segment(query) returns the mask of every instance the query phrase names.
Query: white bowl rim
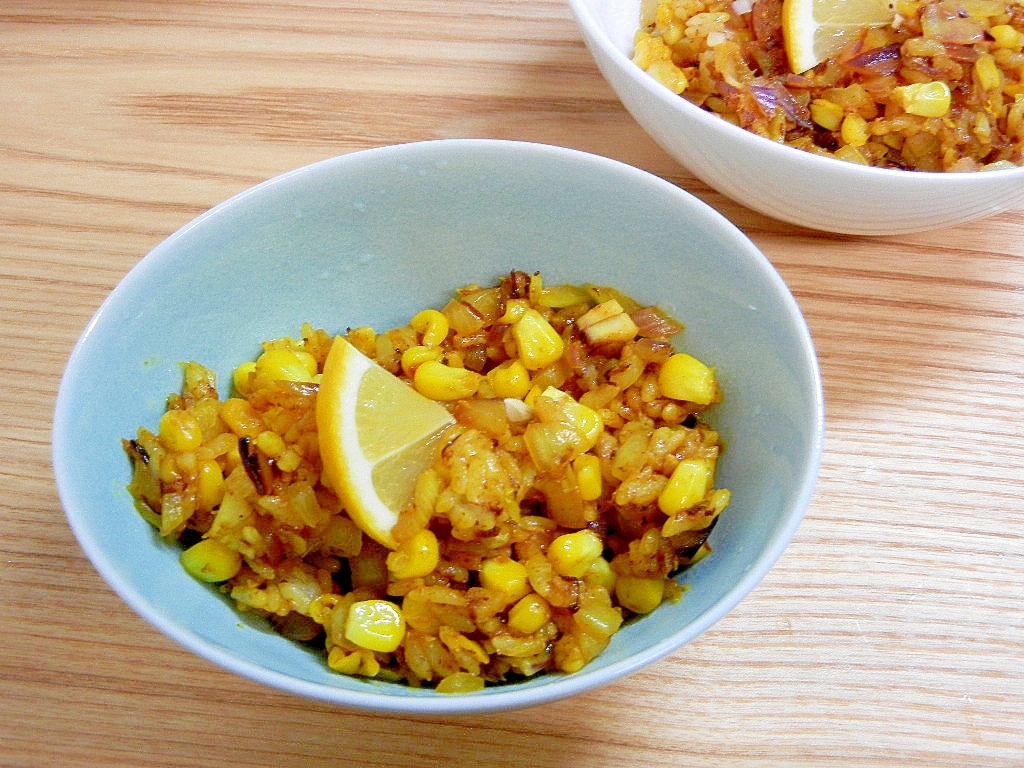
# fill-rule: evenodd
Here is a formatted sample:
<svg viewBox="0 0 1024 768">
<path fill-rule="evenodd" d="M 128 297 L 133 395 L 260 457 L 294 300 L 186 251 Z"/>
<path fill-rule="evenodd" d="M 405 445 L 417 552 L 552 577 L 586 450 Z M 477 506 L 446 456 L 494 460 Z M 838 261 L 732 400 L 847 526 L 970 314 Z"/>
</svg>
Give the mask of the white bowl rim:
<svg viewBox="0 0 1024 768">
<path fill-rule="evenodd" d="M 57 489 L 71 529 L 90 562 L 115 593 L 146 621 L 186 649 L 242 677 L 298 696 L 357 710 L 413 715 L 461 715 L 513 710 L 558 701 L 618 680 L 676 651 L 728 614 L 763 578 L 786 549 L 801 522 L 813 494 L 822 461 L 825 426 L 825 410 L 821 375 L 811 336 L 796 301 L 780 275 L 755 245 L 731 222 L 698 197 L 655 175 L 610 158 L 564 147 L 521 141 L 490 139 L 440 139 L 379 146 L 325 159 L 281 174 L 239 192 L 188 222 L 145 255 L 106 297 L 84 329 L 69 358 L 67 370 L 72 370 L 90 333 L 116 298 L 119 288 L 131 274 L 161 260 L 186 233 L 231 207 L 241 205 L 268 187 L 307 174 L 315 174 L 355 156 L 398 155 L 451 147 L 480 148 L 496 151 L 540 153 L 595 165 L 639 184 L 653 185 L 665 194 L 697 206 L 745 245 L 788 305 L 789 314 L 799 321 L 801 358 L 809 361 L 814 393 L 810 456 L 794 495 L 793 510 L 748 570 L 713 607 L 682 629 L 636 654 L 598 669 L 585 669 L 569 675 L 548 673 L 545 683 L 531 687 L 495 686 L 476 693 L 449 695 L 426 691 L 396 696 L 375 692 L 369 684 L 365 692 L 300 680 L 245 660 L 167 618 L 134 589 L 115 578 L 113 562 L 92 537 L 71 496 L 72 479 L 66 474 L 67 458 L 74 446 L 61 439 L 73 405 L 68 395 L 67 372 L 61 381 L 54 411 L 52 438 L 52 460 Z"/>
</svg>

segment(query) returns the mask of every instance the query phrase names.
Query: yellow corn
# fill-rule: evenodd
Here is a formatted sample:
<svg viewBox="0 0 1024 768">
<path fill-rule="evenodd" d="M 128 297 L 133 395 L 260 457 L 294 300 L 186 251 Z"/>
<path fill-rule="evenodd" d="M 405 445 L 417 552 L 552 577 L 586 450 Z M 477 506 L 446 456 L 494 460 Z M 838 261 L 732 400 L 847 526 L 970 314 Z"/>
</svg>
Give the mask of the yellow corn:
<svg viewBox="0 0 1024 768">
<path fill-rule="evenodd" d="M 413 379 L 415 389 L 426 397 L 440 401 L 451 401 L 468 398 L 475 394 L 482 379 L 482 375 L 468 369 L 451 367 L 437 360 L 428 360 L 416 368 Z"/>
<path fill-rule="evenodd" d="M 497 556 L 484 560 L 479 571 L 480 584 L 485 588 L 504 594 L 509 602 L 517 601 L 529 593 L 531 588 L 526 567 L 521 563 L 506 556 Z"/>
<path fill-rule="evenodd" d="M 530 304 L 527 300 L 521 299 L 511 299 L 506 302 L 505 311 L 501 318 L 498 321 L 499 323 L 511 325 L 518 321 L 530 308 Z"/>
<path fill-rule="evenodd" d="M 584 501 L 593 501 L 601 497 L 602 490 L 602 478 L 600 461 L 596 455 L 586 453 L 574 459 L 573 466 L 580 495 Z"/>
<path fill-rule="evenodd" d="M 550 545 L 547 552 L 547 557 L 557 573 L 565 577 L 576 578 L 582 577 L 590 566 L 603 554 L 604 544 L 601 538 L 595 533 L 587 528 L 576 532 L 561 535 L 555 538 Z"/>
<path fill-rule="evenodd" d="M 714 370 L 699 360 L 685 353 L 675 353 L 663 364 L 658 374 L 658 383 L 663 395 L 676 400 L 692 402 L 698 404 L 710 404 L 715 398 L 717 391 L 717 384 Z"/>
<path fill-rule="evenodd" d="M 531 387 L 530 373 L 519 359 L 503 362 L 487 373 L 487 378 L 496 397 L 503 398 L 512 398 L 520 400 L 526 397 Z"/>
<path fill-rule="evenodd" d="M 362 660 L 361 654 L 357 652 L 350 652 L 339 646 L 334 646 L 329 651 L 327 661 L 328 665 L 332 670 L 341 674 L 355 675 L 359 670 Z"/>
<path fill-rule="evenodd" d="M 909 85 L 896 87 L 893 91 L 897 103 L 909 114 L 932 118 L 944 116 L 948 112 L 951 101 L 951 95 L 948 85 L 940 80 L 922 83 L 913 83 Z"/>
<path fill-rule="evenodd" d="M 439 560 L 439 547 L 437 538 L 431 530 L 424 528 L 405 541 L 395 550 L 389 553 L 386 559 L 387 567 L 392 576 L 396 579 L 416 578 L 428 575 L 437 567 Z"/>
<path fill-rule="evenodd" d="M 546 319 L 535 309 L 527 308 L 512 326 L 512 336 L 515 341 L 522 364 L 529 370 L 538 370 L 556 362 L 564 353 L 564 341 Z"/>
<path fill-rule="evenodd" d="M 236 575 L 242 566 L 242 559 L 240 554 L 218 540 L 212 539 L 204 539 L 185 550 L 180 557 L 180 561 L 185 571 L 198 580 L 211 583 L 225 581 Z"/>
<path fill-rule="evenodd" d="M 986 91 L 1001 89 L 1003 82 L 1003 76 L 993 56 L 988 53 L 981 53 L 974 64 L 974 73 L 981 88 Z"/>
<path fill-rule="evenodd" d="M 267 350 L 257 358 L 254 371 L 257 380 L 270 381 L 312 382 L 318 371 L 316 359 L 309 353 L 298 349 L 287 347 L 278 347 Z"/>
<path fill-rule="evenodd" d="M 841 124 L 840 131 L 840 136 L 844 144 L 856 147 L 860 147 L 867 143 L 870 136 L 870 130 L 867 121 L 858 114 L 854 113 L 845 116 Z"/>
<path fill-rule="evenodd" d="M 670 60 L 661 59 L 651 63 L 647 70 L 652 77 L 675 93 L 682 94 L 687 88 L 689 84 L 686 73 Z"/>
<path fill-rule="evenodd" d="M 810 105 L 810 112 L 812 121 L 829 131 L 833 131 L 838 130 L 843 121 L 845 111 L 842 106 L 834 102 L 824 99 L 819 98 L 812 101 Z"/>
<path fill-rule="evenodd" d="M 425 309 L 416 314 L 410 322 L 410 326 L 421 336 L 421 343 L 427 347 L 435 347 L 440 345 L 447 337 L 449 330 L 449 321 L 443 313 L 435 309 Z"/>
<path fill-rule="evenodd" d="M 671 50 L 660 38 L 642 34 L 635 39 L 633 60 L 642 69 L 647 70 L 653 62 L 660 60 L 667 60 L 671 58 Z"/>
<path fill-rule="evenodd" d="M 592 595 L 586 595 L 581 599 L 579 609 L 573 616 L 575 624 L 586 634 L 605 643 L 621 626 L 623 622 L 623 617 L 621 608 L 614 606 L 609 595 L 605 592 Z"/>
<path fill-rule="evenodd" d="M 1000 49 L 1006 49 L 1020 52 L 1024 46 L 1024 34 L 1009 24 L 1002 24 L 992 26 L 989 31 L 993 38 L 993 48 Z"/>
<path fill-rule="evenodd" d="M 645 614 L 651 612 L 661 604 L 664 594 L 665 580 L 661 578 L 648 578 L 629 576 L 618 576 L 615 587 L 615 595 L 620 605 L 637 614 Z"/>
<path fill-rule="evenodd" d="M 356 602 L 350 606 L 346 617 L 344 634 L 346 639 L 362 648 L 378 652 L 391 652 L 397 649 L 404 638 L 406 629 L 405 620 L 398 606 L 387 600 L 371 599 Z"/>
<path fill-rule="evenodd" d="M 321 625 L 326 625 L 331 619 L 332 612 L 337 606 L 341 598 L 338 594 L 327 593 L 329 594 L 322 594 L 312 600 L 308 608 L 309 617 Z"/>
<path fill-rule="evenodd" d="M 485 679 L 477 675 L 463 671 L 459 671 L 450 674 L 442 678 L 435 687 L 436 692 L 449 694 L 456 693 L 469 693 L 483 690 L 485 686 Z"/>
<path fill-rule="evenodd" d="M 302 458 L 295 450 L 287 449 L 276 458 L 276 467 L 283 472 L 293 472 L 297 470 L 301 464 Z"/>
<path fill-rule="evenodd" d="M 511 629 L 522 634 L 532 634 L 540 630 L 551 619 L 551 609 L 548 603 L 541 597 L 535 593 L 531 593 L 522 598 L 509 610 L 508 619 L 508 624 Z"/>
<path fill-rule="evenodd" d="M 603 557 L 599 557 L 590 565 L 584 573 L 582 578 L 589 584 L 594 584 L 602 587 L 610 594 L 613 590 L 618 576 L 612 568 L 610 563 Z"/>
<path fill-rule="evenodd" d="M 400 363 L 403 370 L 407 375 L 412 375 L 419 366 L 428 361 L 438 361 L 442 359 L 443 352 L 440 348 L 423 345 L 414 345 L 403 351 L 401 356 Z"/>
<path fill-rule="evenodd" d="M 843 145 L 836 149 L 834 155 L 837 159 L 862 165 L 869 165 L 870 163 L 868 159 L 860 149 L 849 145 Z"/>
<path fill-rule="evenodd" d="M 270 458 L 277 458 L 283 453 L 287 447 L 282 437 L 276 433 L 268 430 L 260 433 L 256 438 L 255 443 L 259 450 Z"/>
<path fill-rule="evenodd" d="M 255 371 L 256 365 L 255 361 L 247 361 L 238 366 L 233 373 L 232 382 L 236 391 L 240 394 L 245 395 L 251 393 L 251 379 Z"/>
<path fill-rule="evenodd" d="M 202 443 L 202 431 L 199 422 L 192 414 L 182 410 L 169 410 L 161 417 L 159 425 L 159 434 L 162 444 L 168 449 L 175 452 L 186 452 L 196 450 Z"/>
<path fill-rule="evenodd" d="M 223 499 L 225 486 L 223 473 L 218 463 L 213 460 L 203 460 L 198 464 L 197 481 L 197 508 L 203 511 L 211 511 L 217 507 Z"/>
<path fill-rule="evenodd" d="M 676 466 L 665 487 L 659 496 L 658 501 L 659 508 L 667 515 L 671 516 L 680 511 L 693 506 L 703 499 L 712 487 L 714 463 L 705 459 L 690 459 L 682 461 Z"/>
</svg>

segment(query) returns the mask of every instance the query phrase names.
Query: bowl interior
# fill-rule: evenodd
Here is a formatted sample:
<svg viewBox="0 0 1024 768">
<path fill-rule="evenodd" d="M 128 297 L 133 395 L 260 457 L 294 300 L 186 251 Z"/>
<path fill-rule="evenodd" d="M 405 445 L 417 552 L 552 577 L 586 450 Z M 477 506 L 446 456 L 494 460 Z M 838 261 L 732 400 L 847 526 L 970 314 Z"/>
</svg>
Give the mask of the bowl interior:
<svg viewBox="0 0 1024 768">
<path fill-rule="evenodd" d="M 621 676 L 676 649 L 720 618 L 758 582 L 789 542 L 811 494 L 820 456 L 823 418 L 821 386 L 812 343 L 798 307 L 777 273 L 751 243 L 711 208 L 665 181 L 619 163 L 569 150 L 513 142 L 454 140 L 395 146 L 345 155 L 275 178 L 222 204 L 180 230 L 141 261 L 111 294 L 87 327 L 70 358 L 58 397 L 53 439 L 55 475 L 70 524 L 93 565 L 127 603 L 167 635 L 223 667 L 284 690 L 348 706 L 404 712 L 467 712 L 509 708 L 553 700 Z M 194 581 L 178 566 L 176 550 L 163 544 L 134 510 L 128 493 L 129 465 L 119 442 L 143 425 L 155 428 L 168 394 L 180 389 L 182 361 L 195 360 L 215 370 L 226 389 L 234 366 L 257 355 L 260 340 L 297 334 L 303 321 L 336 333 L 366 323 L 380 329 L 407 322 L 416 309 L 444 304 L 454 288 L 471 282 L 490 283 L 513 268 L 542 271 L 547 281 L 606 283 L 666 309 L 687 325 L 680 343 L 717 367 L 727 396 L 712 417 L 729 444 L 720 466 L 720 483 L 733 491 L 733 503 L 711 536 L 716 552 L 680 578 L 692 586 L 684 599 L 622 629 L 606 653 L 575 676 L 554 675 L 456 698 L 336 675 L 313 653 L 275 635 L 258 621 L 242 619 L 215 591 Z"/>
</svg>

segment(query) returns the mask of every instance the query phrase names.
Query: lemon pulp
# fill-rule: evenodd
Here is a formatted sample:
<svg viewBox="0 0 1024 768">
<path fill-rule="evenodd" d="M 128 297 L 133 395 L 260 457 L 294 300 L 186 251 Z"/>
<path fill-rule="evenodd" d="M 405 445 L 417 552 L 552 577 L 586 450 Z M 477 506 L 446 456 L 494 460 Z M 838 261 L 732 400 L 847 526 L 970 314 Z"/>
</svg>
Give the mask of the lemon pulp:
<svg viewBox="0 0 1024 768">
<path fill-rule="evenodd" d="M 782 11 L 782 31 L 786 51 L 792 72 L 799 73 L 807 71 L 825 59 L 836 54 L 849 42 L 868 27 L 885 25 L 890 23 L 896 18 L 892 0 L 784 0 Z"/>
<path fill-rule="evenodd" d="M 321 457 L 327 480 L 354 522 L 370 537 L 390 548 L 398 546 L 391 533 L 401 511 L 412 497 L 417 478 L 432 462 L 441 433 L 455 419 L 443 405 L 425 397 L 361 353 L 340 335 L 334 341 L 325 363 L 317 400 L 316 417 Z"/>
</svg>

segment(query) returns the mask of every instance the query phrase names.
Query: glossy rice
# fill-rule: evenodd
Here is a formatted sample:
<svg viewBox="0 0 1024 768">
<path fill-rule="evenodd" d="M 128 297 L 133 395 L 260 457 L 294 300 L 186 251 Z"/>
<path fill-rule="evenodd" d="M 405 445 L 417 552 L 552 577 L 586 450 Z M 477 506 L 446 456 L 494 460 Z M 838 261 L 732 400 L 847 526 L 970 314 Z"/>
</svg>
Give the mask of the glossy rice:
<svg viewBox="0 0 1024 768">
<path fill-rule="evenodd" d="M 656 609 L 661 602 L 686 599 L 674 576 L 708 554 L 707 536 L 730 499 L 713 481 L 723 442 L 705 420 L 706 410 L 723 397 L 712 368 L 672 347 L 683 327 L 656 308 L 645 306 L 614 290 L 593 286 L 544 286 L 541 275 L 514 271 L 494 285 L 461 287 L 430 324 L 417 322 L 381 333 L 361 326 L 345 332 L 352 345 L 412 386 L 416 366 L 427 358 L 478 374 L 476 392 L 446 404 L 455 416 L 393 532 L 400 546 L 392 552 L 359 531 L 323 477 L 315 416 L 319 375 L 333 340 L 327 332 L 303 325 L 301 337 L 267 341 L 258 360 L 238 366 L 228 397 L 221 399 L 213 373 L 198 363 L 185 363 L 183 391 L 170 396 L 158 429 L 141 428 L 124 446 L 134 468 L 130 488 L 139 510 L 169 544 L 181 545 L 185 570 L 227 594 L 239 610 L 265 617 L 281 634 L 319 650 L 334 671 L 460 693 L 551 671 L 577 672 L 600 653 L 623 623 Z M 537 338 L 555 345 L 535 358 Z"/>
<path fill-rule="evenodd" d="M 896 20 L 890 25 L 866 29 L 835 56 L 805 72 L 791 73 L 784 48 L 781 0 L 645 0 L 635 43 L 634 62 L 672 90 L 701 107 L 761 136 L 803 150 L 870 166 L 923 171 L 971 171 L 1024 165 L 1024 6 L 1016 0 L 895 0 Z"/>
</svg>

